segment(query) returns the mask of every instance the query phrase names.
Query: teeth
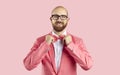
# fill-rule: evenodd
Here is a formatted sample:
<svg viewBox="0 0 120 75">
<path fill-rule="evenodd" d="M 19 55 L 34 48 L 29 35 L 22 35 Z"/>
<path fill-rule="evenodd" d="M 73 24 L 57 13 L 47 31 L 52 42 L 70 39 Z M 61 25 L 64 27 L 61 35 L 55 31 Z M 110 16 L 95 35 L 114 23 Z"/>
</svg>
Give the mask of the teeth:
<svg viewBox="0 0 120 75">
<path fill-rule="evenodd" d="M 60 23 L 58 24 L 57 25 L 57 26 L 62 27 L 62 24 Z"/>
<path fill-rule="evenodd" d="M 59 25 L 63 25 L 61 24 L 56 24 Z"/>
<path fill-rule="evenodd" d="M 57 23 L 59 25 L 62 23 Z"/>
</svg>

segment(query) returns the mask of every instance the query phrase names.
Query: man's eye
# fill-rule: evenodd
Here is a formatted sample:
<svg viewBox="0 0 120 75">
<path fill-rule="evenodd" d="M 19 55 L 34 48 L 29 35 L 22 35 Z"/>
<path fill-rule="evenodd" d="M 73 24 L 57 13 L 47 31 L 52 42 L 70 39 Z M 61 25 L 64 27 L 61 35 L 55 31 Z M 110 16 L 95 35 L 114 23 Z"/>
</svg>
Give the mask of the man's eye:
<svg viewBox="0 0 120 75">
<path fill-rule="evenodd" d="M 62 15 L 62 18 L 67 18 L 67 16 L 66 15 Z"/>
</svg>

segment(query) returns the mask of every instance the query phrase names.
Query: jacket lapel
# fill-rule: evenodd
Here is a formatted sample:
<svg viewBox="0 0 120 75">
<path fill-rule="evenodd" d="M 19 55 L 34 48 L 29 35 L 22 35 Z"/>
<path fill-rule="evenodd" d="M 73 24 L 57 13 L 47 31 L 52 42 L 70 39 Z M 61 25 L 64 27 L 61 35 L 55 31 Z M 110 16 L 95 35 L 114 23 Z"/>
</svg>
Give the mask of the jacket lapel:
<svg viewBox="0 0 120 75">
<path fill-rule="evenodd" d="M 57 70 L 55 64 L 55 54 L 53 44 L 49 45 L 51 46 L 51 51 L 50 49 L 49 54 L 51 61 L 52 66 L 55 72 L 57 73 Z"/>
</svg>

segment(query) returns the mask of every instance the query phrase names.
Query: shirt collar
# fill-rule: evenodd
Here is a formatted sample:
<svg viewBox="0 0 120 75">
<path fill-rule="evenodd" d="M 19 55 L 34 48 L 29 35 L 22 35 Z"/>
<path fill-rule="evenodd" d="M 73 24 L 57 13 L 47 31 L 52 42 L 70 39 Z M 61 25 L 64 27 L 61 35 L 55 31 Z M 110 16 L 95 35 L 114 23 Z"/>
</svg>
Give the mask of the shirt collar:
<svg viewBox="0 0 120 75">
<path fill-rule="evenodd" d="M 54 35 L 58 37 L 60 37 L 53 31 L 52 30 L 52 35 Z M 62 35 L 67 35 L 67 34 L 66 30 L 65 30 Z"/>
</svg>

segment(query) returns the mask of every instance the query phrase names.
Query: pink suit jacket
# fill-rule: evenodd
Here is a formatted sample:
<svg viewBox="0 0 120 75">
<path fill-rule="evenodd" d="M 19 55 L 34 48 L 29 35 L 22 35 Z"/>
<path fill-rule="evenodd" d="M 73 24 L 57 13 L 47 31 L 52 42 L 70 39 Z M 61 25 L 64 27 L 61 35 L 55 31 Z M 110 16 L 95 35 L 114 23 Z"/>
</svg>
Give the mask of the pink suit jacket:
<svg viewBox="0 0 120 75">
<path fill-rule="evenodd" d="M 42 63 L 43 71 L 41 75 L 77 75 L 76 64 L 77 62 L 81 67 L 82 69 L 87 70 L 91 68 L 92 66 L 92 59 L 90 55 L 87 51 L 83 43 L 82 39 L 79 38 L 72 35 L 68 33 L 67 34 L 71 36 L 72 36 L 72 40 L 74 40 L 68 45 L 64 45 L 62 54 L 60 66 L 58 70 L 58 72 L 55 65 L 55 57 L 53 44 L 49 45 L 46 43 L 45 38 L 46 35 L 43 36 L 38 38 L 37 39 L 32 48 L 31 49 L 31 50 L 26 57 L 23 62 L 25 66 L 26 69 L 30 71 L 31 70 L 38 66 L 38 64 Z M 49 34 L 51 34 L 50 32 Z"/>
</svg>

